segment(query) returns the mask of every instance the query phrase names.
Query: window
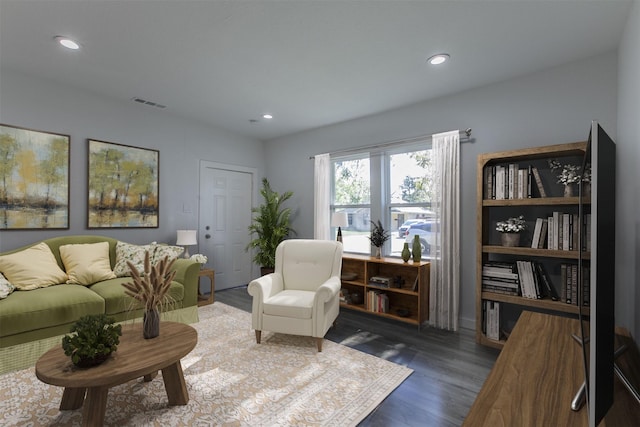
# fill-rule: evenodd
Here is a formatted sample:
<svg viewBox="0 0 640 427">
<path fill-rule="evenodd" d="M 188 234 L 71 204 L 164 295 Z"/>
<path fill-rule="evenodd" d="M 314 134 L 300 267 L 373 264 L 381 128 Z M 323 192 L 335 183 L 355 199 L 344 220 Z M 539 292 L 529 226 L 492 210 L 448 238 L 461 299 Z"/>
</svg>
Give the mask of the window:
<svg viewBox="0 0 640 427">
<path fill-rule="evenodd" d="M 433 222 L 434 214 L 431 210 L 432 186 L 428 173 L 431 166 L 431 156 L 430 143 L 423 142 L 419 145 L 411 145 L 397 146 L 384 152 L 371 153 L 367 152 L 349 156 L 332 158 L 333 171 L 332 188 L 332 211 L 347 211 L 350 225 L 342 228 L 344 252 L 369 254 L 371 250 L 369 238 L 371 225 L 370 221 L 380 219 L 391 237 L 383 249 L 384 256 L 399 256 L 406 241 L 411 243 L 414 235 L 418 235 L 423 247 L 423 257 L 428 258 L 430 254 L 431 236 L 431 228 L 428 224 Z M 337 231 L 332 230 L 334 236 Z"/>
<path fill-rule="evenodd" d="M 355 157 L 332 160 L 333 171 L 332 188 L 332 212 L 346 211 L 348 215 L 348 226 L 342 229 L 344 252 L 370 253 L 369 233 L 370 226 L 370 162 L 368 152 Z M 335 235 L 335 229 L 332 234 Z"/>
</svg>

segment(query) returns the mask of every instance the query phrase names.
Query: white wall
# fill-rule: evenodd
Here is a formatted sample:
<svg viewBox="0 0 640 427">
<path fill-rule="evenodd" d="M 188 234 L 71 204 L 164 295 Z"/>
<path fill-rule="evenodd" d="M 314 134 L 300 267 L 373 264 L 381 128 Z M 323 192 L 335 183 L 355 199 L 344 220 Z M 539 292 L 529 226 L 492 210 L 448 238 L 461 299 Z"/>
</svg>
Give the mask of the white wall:
<svg viewBox="0 0 640 427">
<path fill-rule="evenodd" d="M 175 244 L 176 228 L 195 228 L 198 224 L 199 159 L 255 168 L 263 175 L 263 143 L 170 115 L 170 109 L 159 110 L 125 101 L 114 100 L 59 85 L 53 82 L 33 78 L 3 69 L 0 75 L 0 123 L 70 135 L 70 230 L 0 231 L 0 251 L 11 249 L 50 237 L 69 234 L 102 234 L 133 243 L 142 243 L 155 240 Z M 154 148 L 160 150 L 160 203 L 159 228 L 139 229 L 87 230 L 87 138 L 146 148 Z"/>
<path fill-rule="evenodd" d="M 574 63 L 408 107 L 266 142 L 267 175 L 277 191 L 292 190 L 294 195 L 292 204 L 297 206 L 298 212 L 293 225 L 297 229 L 299 237 L 313 237 L 313 162 L 308 156 L 348 147 L 355 147 L 437 132 L 472 127 L 475 142 L 461 145 L 462 186 L 461 217 L 462 263 L 460 309 L 462 326 L 475 328 L 475 307 L 476 171 L 477 154 L 488 152 L 585 140 L 588 136 L 591 120 L 597 119 L 606 131 L 615 139 L 617 128 L 617 56 L 614 52 Z"/>
<path fill-rule="evenodd" d="M 619 49 L 618 124 L 618 138 L 617 143 L 618 167 L 617 184 L 624 191 L 617 191 L 617 232 L 616 253 L 617 257 L 616 280 L 616 303 L 618 310 L 616 323 L 627 325 L 637 342 L 640 335 L 640 269 L 640 217 L 639 213 L 640 201 L 640 174 L 638 165 L 640 164 L 640 2 L 636 0 L 632 6 Z"/>
</svg>

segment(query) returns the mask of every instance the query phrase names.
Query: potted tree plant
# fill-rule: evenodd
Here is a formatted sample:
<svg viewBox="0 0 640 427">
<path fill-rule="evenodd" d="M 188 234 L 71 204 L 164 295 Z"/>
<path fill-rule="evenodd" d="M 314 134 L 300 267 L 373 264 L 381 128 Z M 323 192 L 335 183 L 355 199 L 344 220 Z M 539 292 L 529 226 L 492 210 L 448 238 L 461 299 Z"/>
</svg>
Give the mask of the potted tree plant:
<svg viewBox="0 0 640 427">
<path fill-rule="evenodd" d="M 261 266 L 261 272 L 263 275 L 267 273 L 272 272 L 275 265 L 275 254 L 278 244 L 284 240 L 291 234 L 296 234 L 290 225 L 291 208 L 282 207 L 285 202 L 292 197 L 293 192 L 289 191 L 280 194 L 272 189 L 267 179 L 263 178 L 260 193 L 264 200 L 263 204 L 251 210 L 255 215 L 248 229 L 253 238 L 247 246 L 246 250 L 252 249 L 256 250 L 253 259 L 255 263 Z"/>
</svg>

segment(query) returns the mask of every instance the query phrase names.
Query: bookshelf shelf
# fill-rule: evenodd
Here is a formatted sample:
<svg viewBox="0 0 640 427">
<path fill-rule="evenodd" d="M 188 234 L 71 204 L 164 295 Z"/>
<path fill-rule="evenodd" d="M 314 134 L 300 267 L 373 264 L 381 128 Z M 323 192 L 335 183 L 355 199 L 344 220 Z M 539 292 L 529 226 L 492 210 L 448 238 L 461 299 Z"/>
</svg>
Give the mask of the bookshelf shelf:
<svg viewBox="0 0 640 427">
<path fill-rule="evenodd" d="M 481 344 L 497 348 L 503 348 L 509 332 L 505 324 L 514 323 L 520 310 L 529 308 L 540 311 L 577 317 L 580 309 L 578 305 L 565 302 L 571 290 L 568 284 L 567 266 L 577 264 L 580 255 L 577 249 L 577 239 L 563 249 L 550 248 L 547 238 L 536 240 L 537 247 L 533 247 L 535 221 L 550 222 L 546 220 L 555 213 L 566 214 L 572 217 L 572 224 L 577 224 L 570 234 L 576 235 L 579 225 L 576 220 L 580 197 L 563 197 L 563 185 L 557 182 L 556 172 L 550 169 L 549 160 L 555 159 L 564 164 L 575 164 L 583 158 L 586 142 L 571 143 L 482 154 L 478 155 L 477 180 L 477 213 L 476 304 L 476 341 Z M 522 214 L 527 222 L 527 230 L 522 233 L 520 247 L 507 247 L 499 244 L 500 236 L 496 229 L 496 222 Z M 502 279 L 483 277 L 483 268 L 491 264 L 514 265 L 510 273 L 518 277 L 504 279 L 509 285 L 498 282 Z M 522 273 L 519 269 L 518 262 L 530 265 L 532 269 L 529 292 L 542 294 L 543 298 L 523 297 Z M 537 268 L 543 270 L 549 284 L 560 298 L 557 302 L 545 295 L 542 278 Z M 582 260 L 589 260 L 589 253 L 582 252 Z M 582 313 L 589 316 L 589 307 L 582 307 Z M 589 196 L 585 196 L 582 201 L 590 204 Z"/>
<path fill-rule="evenodd" d="M 354 310 L 366 312 L 373 315 L 396 320 L 420 326 L 428 319 L 429 270 L 430 262 L 407 263 L 395 258 L 378 258 L 361 255 L 350 254 L 343 257 L 342 274 L 350 279 L 342 279 L 342 289 L 347 299 L 354 293 L 359 293 L 363 300 L 362 304 L 341 302 L 341 307 Z M 388 312 L 375 311 L 370 296 L 369 292 L 374 292 L 385 296 L 388 301 Z M 370 285 L 370 279 L 375 276 L 389 278 L 391 281 L 389 287 Z"/>
</svg>

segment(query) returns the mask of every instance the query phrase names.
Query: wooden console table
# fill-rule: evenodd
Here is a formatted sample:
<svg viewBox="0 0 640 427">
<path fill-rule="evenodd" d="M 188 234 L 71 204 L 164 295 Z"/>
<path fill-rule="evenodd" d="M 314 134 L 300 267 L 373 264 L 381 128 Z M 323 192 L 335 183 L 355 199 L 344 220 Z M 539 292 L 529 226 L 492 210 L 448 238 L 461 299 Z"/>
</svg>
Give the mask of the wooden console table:
<svg viewBox="0 0 640 427">
<path fill-rule="evenodd" d="M 198 277 L 199 282 L 201 277 L 208 277 L 210 280 L 211 288 L 210 293 L 208 298 L 204 296 L 204 295 L 200 293 L 200 283 L 198 283 L 198 306 L 202 306 L 212 304 L 214 303 L 215 279 L 215 271 L 212 269 L 200 269 Z"/>
<path fill-rule="evenodd" d="M 579 321 L 575 319 L 527 311 L 523 311 L 518 321 L 464 421 L 463 426 L 485 426 L 489 427 L 514 426 L 588 426 L 588 415 L 585 405 L 578 413 L 570 409 L 572 399 L 583 381 L 582 355 L 580 347 L 570 334 L 579 334 Z M 640 407 L 616 378 L 614 404 L 599 427 L 626 425 L 631 419 L 640 420 Z M 623 354 L 619 359 L 637 358 L 637 348 L 633 348 L 628 355 Z"/>
</svg>

